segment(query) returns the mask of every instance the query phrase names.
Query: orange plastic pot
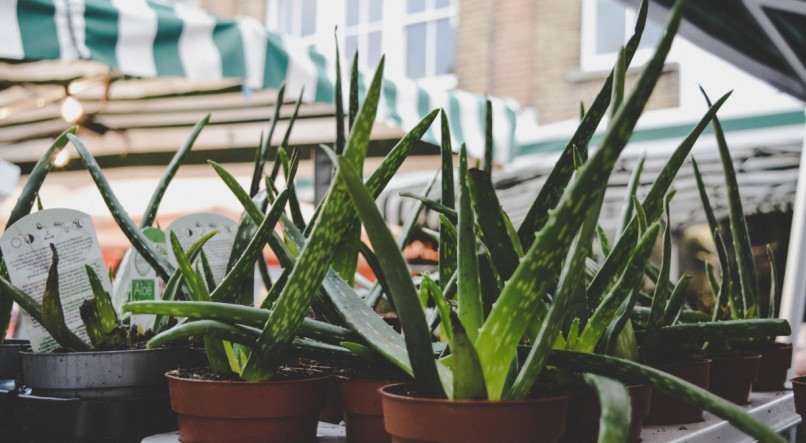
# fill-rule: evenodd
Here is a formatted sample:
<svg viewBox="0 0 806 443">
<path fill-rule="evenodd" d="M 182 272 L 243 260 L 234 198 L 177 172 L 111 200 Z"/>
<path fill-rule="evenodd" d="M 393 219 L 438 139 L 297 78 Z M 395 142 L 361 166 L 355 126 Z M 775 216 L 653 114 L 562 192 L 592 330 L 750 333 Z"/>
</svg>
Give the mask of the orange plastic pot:
<svg viewBox="0 0 806 443">
<path fill-rule="evenodd" d="M 499 442 L 518 443 L 534 442 L 541 443 L 557 442 L 563 435 L 566 423 L 568 397 L 564 396 L 520 401 L 475 401 L 471 400 L 455 401 L 407 396 L 405 384 L 394 384 L 381 389 L 385 428 L 392 437 L 392 441 L 398 443 L 430 442 L 451 443 Z"/>
<path fill-rule="evenodd" d="M 315 441 L 319 414 L 323 406 L 325 391 L 329 376 L 322 376 L 299 380 L 267 382 L 211 381 L 185 379 L 167 374 L 172 409 L 177 413 L 180 442 L 211 442 L 234 441 L 243 443 L 258 442 L 308 442 Z"/>
<path fill-rule="evenodd" d="M 347 440 L 354 443 L 383 443 L 391 441 L 391 437 L 384 428 L 384 417 L 380 389 L 392 382 L 363 379 L 353 379 L 339 376 L 338 380 L 343 406 Z"/>
</svg>

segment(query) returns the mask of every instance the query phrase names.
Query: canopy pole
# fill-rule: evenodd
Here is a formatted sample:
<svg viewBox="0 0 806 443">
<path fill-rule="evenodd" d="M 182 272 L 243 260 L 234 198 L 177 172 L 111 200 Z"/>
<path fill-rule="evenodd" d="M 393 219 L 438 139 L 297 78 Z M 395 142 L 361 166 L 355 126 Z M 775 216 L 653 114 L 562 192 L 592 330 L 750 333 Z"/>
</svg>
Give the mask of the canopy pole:
<svg viewBox="0 0 806 443">
<path fill-rule="evenodd" d="M 804 130 L 804 140 L 799 168 L 799 173 L 791 229 L 784 280 L 782 288 L 782 296 L 779 317 L 788 320 L 791 326 L 791 335 L 783 339 L 792 344 L 796 351 L 799 331 L 803 322 L 804 308 L 806 304 L 806 271 L 802 268 L 806 260 L 806 124 Z M 793 358 L 788 379 L 795 375 L 795 352 L 793 352 Z"/>
</svg>

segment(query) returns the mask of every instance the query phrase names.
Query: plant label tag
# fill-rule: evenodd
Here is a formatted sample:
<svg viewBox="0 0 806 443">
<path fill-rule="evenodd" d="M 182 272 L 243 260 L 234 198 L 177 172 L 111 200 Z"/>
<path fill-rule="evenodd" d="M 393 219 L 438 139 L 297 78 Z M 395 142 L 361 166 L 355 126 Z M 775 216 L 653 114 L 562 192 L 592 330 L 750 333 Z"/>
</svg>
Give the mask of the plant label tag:
<svg viewBox="0 0 806 443">
<path fill-rule="evenodd" d="M 164 292 L 165 284 L 157 275 L 155 271 L 142 256 L 133 248 L 129 248 L 121 262 L 113 287 L 113 303 L 115 308 L 119 313 L 123 303 L 130 301 L 149 301 L 160 300 Z M 165 233 L 159 229 L 152 227 L 143 228 L 144 235 L 152 242 L 158 252 L 167 257 L 168 253 L 166 242 Z M 148 314 L 130 315 L 130 324 L 137 332 L 142 333 L 153 327 L 155 316 Z"/>
<path fill-rule="evenodd" d="M 57 208 L 39 211 L 23 217 L 7 229 L 0 239 L 0 247 L 8 270 L 10 282 L 41 304 L 43 298 L 48 272 L 52 262 L 51 244 L 55 245 L 59 258 L 59 291 L 66 324 L 77 336 L 90 343 L 78 309 L 84 300 L 94 297 L 84 265 L 92 267 L 99 277 L 106 291 L 111 290 L 103 257 L 91 218 L 88 214 L 77 210 Z M 27 322 L 31 325 L 29 337 L 34 352 L 50 352 L 60 347 L 43 327 L 25 314 Z"/>
<path fill-rule="evenodd" d="M 208 261 L 216 283 L 220 283 L 226 274 L 231 252 L 235 241 L 238 225 L 235 221 L 220 215 L 208 213 L 199 213 L 185 216 L 175 220 L 166 228 L 166 242 L 170 244 L 170 233 L 173 232 L 178 238 L 180 243 L 185 251 L 202 236 L 211 231 L 217 231 L 217 234 L 207 241 L 202 249 Z M 175 264 L 176 260 L 171 247 L 168 247 L 169 257 Z"/>
</svg>

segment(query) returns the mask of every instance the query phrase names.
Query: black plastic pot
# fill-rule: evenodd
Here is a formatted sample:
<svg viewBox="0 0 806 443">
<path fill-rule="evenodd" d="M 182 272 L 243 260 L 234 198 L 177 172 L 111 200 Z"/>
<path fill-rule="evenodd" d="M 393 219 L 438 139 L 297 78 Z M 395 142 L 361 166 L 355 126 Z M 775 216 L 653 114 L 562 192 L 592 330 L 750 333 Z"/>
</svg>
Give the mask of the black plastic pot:
<svg viewBox="0 0 806 443">
<path fill-rule="evenodd" d="M 20 363 L 19 352 L 31 344 L 28 340 L 12 339 L 7 339 L 0 344 L 0 379 L 16 379 L 19 373 Z"/>
</svg>

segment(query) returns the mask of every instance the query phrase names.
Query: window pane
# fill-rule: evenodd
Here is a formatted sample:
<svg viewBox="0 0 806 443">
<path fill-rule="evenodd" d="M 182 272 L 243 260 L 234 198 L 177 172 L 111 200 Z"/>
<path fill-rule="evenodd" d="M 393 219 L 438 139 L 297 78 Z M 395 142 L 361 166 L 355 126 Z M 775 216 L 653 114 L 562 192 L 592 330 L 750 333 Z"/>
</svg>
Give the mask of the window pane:
<svg viewBox="0 0 806 443">
<path fill-rule="evenodd" d="M 369 22 L 376 22 L 382 20 L 383 10 L 383 0 L 370 0 L 369 11 Z"/>
<path fill-rule="evenodd" d="M 454 31 L 450 23 L 450 19 L 441 19 L 436 22 L 436 45 L 435 75 L 444 75 L 453 72 L 455 46 Z"/>
<path fill-rule="evenodd" d="M 346 59 L 351 61 L 355 54 L 358 49 L 358 43 L 356 35 L 347 36 L 345 43 L 345 50 L 344 55 Z"/>
<path fill-rule="evenodd" d="M 366 64 L 369 68 L 374 69 L 379 61 L 382 54 L 382 39 L 380 30 L 367 34 L 367 53 Z"/>
<path fill-rule="evenodd" d="M 281 0 L 279 3 L 278 12 L 279 20 L 278 27 L 281 32 L 286 33 L 292 33 L 293 19 L 293 0 Z"/>
<path fill-rule="evenodd" d="M 426 35 L 426 23 L 420 23 L 418 24 L 410 25 L 406 27 L 406 75 L 410 78 L 415 79 L 425 77 Z"/>
<path fill-rule="evenodd" d="M 359 20 L 359 0 L 347 0 L 346 11 L 346 25 L 350 26 L 358 24 Z"/>
<path fill-rule="evenodd" d="M 302 8 L 301 15 L 301 23 L 300 36 L 307 36 L 315 33 L 316 29 L 317 0 L 303 0 L 301 3 Z"/>
<path fill-rule="evenodd" d="M 435 3 L 435 8 L 437 9 L 444 8 L 450 6 L 451 1 L 449 0 L 436 0 Z"/>
<path fill-rule="evenodd" d="M 663 34 L 663 29 L 656 24 L 648 20 L 647 20 L 644 31 L 639 44 L 639 48 L 654 48 L 660 40 Z"/>
<path fill-rule="evenodd" d="M 625 9 L 611 0 L 598 0 L 596 11 L 596 53 L 601 54 L 616 53 L 625 42 Z"/>
<path fill-rule="evenodd" d="M 412 13 L 421 12 L 425 10 L 425 0 L 407 0 L 407 11 L 408 13 Z"/>
</svg>

